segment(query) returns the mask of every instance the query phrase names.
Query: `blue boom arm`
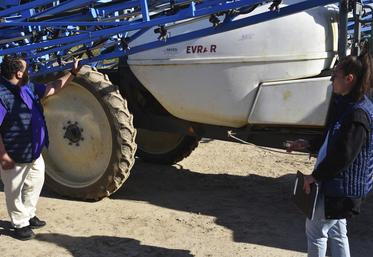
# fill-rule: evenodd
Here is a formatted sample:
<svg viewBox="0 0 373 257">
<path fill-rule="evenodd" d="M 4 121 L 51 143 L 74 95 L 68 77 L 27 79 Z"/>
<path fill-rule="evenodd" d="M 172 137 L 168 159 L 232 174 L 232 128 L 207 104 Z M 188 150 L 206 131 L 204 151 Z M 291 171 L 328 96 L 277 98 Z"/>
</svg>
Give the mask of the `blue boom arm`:
<svg viewBox="0 0 373 257">
<path fill-rule="evenodd" d="M 0 1 L 0 57 L 9 54 L 22 54 L 30 65 L 31 73 L 37 75 L 64 70 L 70 67 L 72 58 L 83 58 L 81 64 L 90 64 L 184 41 L 219 33 L 262 22 L 325 5 L 338 2 L 338 0 L 307 0 L 282 7 L 277 11 L 268 10 L 267 12 L 235 20 L 234 16 L 251 11 L 257 6 L 269 1 L 257 0 L 199 0 L 195 1 L 187 0 L 127 0 L 123 1 L 71 0 Z M 211 23 L 211 27 L 188 32 L 181 35 L 169 35 L 166 29 L 170 26 L 178 26 L 187 21 L 208 17 Z M 150 29 L 154 29 L 154 40 L 141 45 L 131 46 L 132 41 Z M 368 5 L 362 19 L 366 20 L 363 24 L 363 32 L 370 36 L 371 10 Z"/>
</svg>

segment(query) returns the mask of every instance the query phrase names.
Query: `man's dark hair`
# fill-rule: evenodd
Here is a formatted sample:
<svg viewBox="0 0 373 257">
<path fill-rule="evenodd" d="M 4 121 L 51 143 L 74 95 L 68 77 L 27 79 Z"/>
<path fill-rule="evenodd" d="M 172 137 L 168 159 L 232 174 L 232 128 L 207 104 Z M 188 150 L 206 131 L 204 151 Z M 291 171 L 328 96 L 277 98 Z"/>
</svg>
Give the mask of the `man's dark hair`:
<svg viewBox="0 0 373 257">
<path fill-rule="evenodd" d="M 0 67 L 1 75 L 7 79 L 11 79 L 13 75 L 22 70 L 23 66 L 21 60 L 24 60 L 21 57 L 12 55 L 6 55 L 3 60 Z"/>
</svg>

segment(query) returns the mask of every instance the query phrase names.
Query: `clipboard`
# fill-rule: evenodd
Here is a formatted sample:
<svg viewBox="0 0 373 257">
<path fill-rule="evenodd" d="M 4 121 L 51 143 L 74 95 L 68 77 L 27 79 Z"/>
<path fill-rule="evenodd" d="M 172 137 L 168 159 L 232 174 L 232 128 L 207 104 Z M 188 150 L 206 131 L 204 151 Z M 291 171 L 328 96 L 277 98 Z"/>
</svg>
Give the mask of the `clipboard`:
<svg viewBox="0 0 373 257">
<path fill-rule="evenodd" d="M 303 189 L 304 181 L 304 175 L 301 171 L 297 171 L 296 179 L 294 184 L 293 195 L 293 199 L 296 205 L 306 216 L 308 218 L 312 220 L 314 216 L 316 207 L 317 200 L 319 192 L 319 186 L 316 182 L 310 185 L 311 189 L 309 194 L 306 194 Z"/>
</svg>

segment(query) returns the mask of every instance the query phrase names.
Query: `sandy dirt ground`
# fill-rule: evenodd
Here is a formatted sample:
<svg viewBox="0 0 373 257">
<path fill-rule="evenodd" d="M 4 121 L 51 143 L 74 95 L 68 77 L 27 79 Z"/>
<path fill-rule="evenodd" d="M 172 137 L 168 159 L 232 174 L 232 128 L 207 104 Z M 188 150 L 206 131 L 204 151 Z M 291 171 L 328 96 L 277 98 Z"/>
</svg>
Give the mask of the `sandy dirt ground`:
<svg viewBox="0 0 373 257">
<path fill-rule="evenodd" d="M 137 161 L 129 179 L 121 189 L 110 197 L 98 202 L 85 202 L 66 200 L 45 189 L 39 202 L 38 215 L 47 221 L 48 225 L 44 228 L 37 230 L 37 236 L 34 240 L 22 242 L 12 238 L 9 220 L 6 212 L 3 189 L 0 185 L 0 257 L 15 256 L 19 257 L 74 256 L 85 257 L 104 256 L 108 257 L 121 256 L 136 257 L 156 256 L 185 257 L 189 256 L 208 257 L 232 257 L 236 256 L 275 257 L 306 256 L 306 245 L 304 233 L 304 218 L 291 201 L 291 188 L 296 170 L 310 172 L 314 163 L 305 156 L 297 156 L 274 153 L 251 146 L 225 142 L 204 140 L 191 156 L 177 165 L 171 166 L 151 165 Z M 373 248 L 373 201 L 372 197 L 365 203 L 363 213 L 348 223 L 352 257 L 365 257 L 372 256 Z"/>
</svg>

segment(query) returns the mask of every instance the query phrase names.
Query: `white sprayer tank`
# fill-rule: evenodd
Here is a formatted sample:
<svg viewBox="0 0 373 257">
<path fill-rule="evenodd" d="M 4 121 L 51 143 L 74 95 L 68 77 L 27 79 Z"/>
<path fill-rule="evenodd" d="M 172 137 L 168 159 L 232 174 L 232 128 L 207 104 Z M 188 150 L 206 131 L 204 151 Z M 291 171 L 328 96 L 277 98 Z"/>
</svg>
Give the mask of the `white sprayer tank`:
<svg viewBox="0 0 373 257">
<path fill-rule="evenodd" d="M 308 11 L 218 34 L 192 40 L 147 51 L 129 56 L 129 64 L 131 69 L 140 81 L 171 114 L 182 119 L 208 124 L 236 127 L 240 127 L 250 123 L 250 115 L 258 98 L 258 90 L 262 83 L 284 81 L 309 77 L 317 75 L 323 70 L 331 67 L 336 55 L 337 43 L 337 33 L 336 8 L 332 6 L 318 7 Z M 213 25 L 207 20 L 201 20 L 196 22 L 174 27 L 168 31 L 173 35 L 176 35 Z M 138 39 L 133 43 L 144 43 L 155 40 L 156 36 L 152 30 Z M 237 16 L 238 19 L 268 11 L 269 5 L 262 5 L 249 14 Z M 300 2 L 295 0 L 283 1 L 282 7 L 290 3 Z"/>
</svg>

